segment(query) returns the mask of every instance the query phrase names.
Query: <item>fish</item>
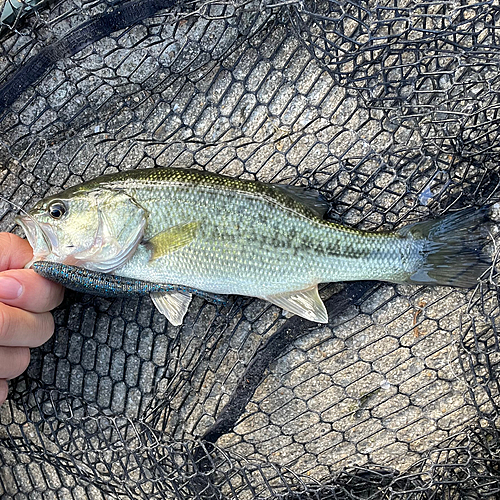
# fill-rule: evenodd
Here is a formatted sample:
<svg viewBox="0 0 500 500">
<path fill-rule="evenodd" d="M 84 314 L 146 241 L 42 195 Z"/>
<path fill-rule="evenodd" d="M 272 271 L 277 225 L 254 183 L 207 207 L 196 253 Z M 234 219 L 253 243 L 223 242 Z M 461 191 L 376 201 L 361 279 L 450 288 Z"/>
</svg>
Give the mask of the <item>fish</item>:
<svg viewBox="0 0 500 500">
<path fill-rule="evenodd" d="M 366 280 L 451 286 L 471 288 L 492 264 L 486 251 L 488 208 L 470 208 L 450 213 L 440 218 L 413 223 L 391 232 L 371 232 L 345 226 L 324 217 L 331 205 L 315 191 L 300 187 L 234 178 L 202 170 L 178 168 L 152 168 L 126 171 L 101 176 L 39 201 L 28 213 L 17 218 L 33 250 L 33 258 L 28 267 L 36 261 L 45 261 L 83 268 L 89 271 L 156 283 L 175 284 L 218 295 L 234 294 L 264 299 L 288 312 L 318 323 L 328 323 L 328 314 L 317 290 L 320 283 Z M 173 290 L 150 294 L 155 306 L 174 326 L 182 325 L 192 294 Z"/>
</svg>

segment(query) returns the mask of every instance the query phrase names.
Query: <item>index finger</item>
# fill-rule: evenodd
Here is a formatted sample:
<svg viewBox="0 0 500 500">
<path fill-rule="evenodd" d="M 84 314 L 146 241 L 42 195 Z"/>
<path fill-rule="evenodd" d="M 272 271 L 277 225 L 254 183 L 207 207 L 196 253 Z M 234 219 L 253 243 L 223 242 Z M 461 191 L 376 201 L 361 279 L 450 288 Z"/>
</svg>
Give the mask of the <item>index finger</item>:
<svg viewBox="0 0 500 500">
<path fill-rule="evenodd" d="M 31 269 L 14 269 L 6 271 L 0 272 L 0 302 L 29 311 L 38 313 L 48 311 L 58 306 L 63 300 L 64 289 L 61 285 L 48 280 L 37 274 Z"/>
</svg>

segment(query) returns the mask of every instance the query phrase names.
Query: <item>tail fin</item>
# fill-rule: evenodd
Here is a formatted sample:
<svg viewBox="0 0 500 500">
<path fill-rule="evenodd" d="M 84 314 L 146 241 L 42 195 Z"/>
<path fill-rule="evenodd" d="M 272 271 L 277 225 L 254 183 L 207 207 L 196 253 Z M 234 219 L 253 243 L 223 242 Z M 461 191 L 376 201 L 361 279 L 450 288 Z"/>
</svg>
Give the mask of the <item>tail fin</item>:
<svg viewBox="0 0 500 500">
<path fill-rule="evenodd" d="M 489 207 L 484 207 L 479 209 L 471 208 L 449 214 L 438 219 L 413 224 L 400 229 L 400 234 L 411 237 L 415 240 L 425 240 L 422 253 L 425 260 L 422 266 L 405 281 L 413 283 L 441 285 L 469 288 L 478 284 L 478 278 L 491 266 L 491 259 L 485 248 L 488 241 L 488 227 L 486 223 L 488 219 Z"/>
</svg>

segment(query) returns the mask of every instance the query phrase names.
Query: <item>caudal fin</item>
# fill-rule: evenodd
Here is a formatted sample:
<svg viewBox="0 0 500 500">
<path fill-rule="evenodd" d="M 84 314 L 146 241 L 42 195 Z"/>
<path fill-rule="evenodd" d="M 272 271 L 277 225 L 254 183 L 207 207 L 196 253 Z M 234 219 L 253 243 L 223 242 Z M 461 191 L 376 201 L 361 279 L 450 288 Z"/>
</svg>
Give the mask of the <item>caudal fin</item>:
<svg viewBox="0 0 500 500">
<path fill-rule="evenodd" d="M 438 219 L 418 223 L 402 228 L 399 232 L 403 235 L 412 237 L 416 240 L 424 240 L 423 253 L 425 260 L 422 266 L 405 281 L 415 283 L 451 286 L 469 288 L 477 285 L 479 277 L 483 275 L 491 265 L 491 259 L 485 248 L 488 242 L 488 231 L 487 224 L 489 208 L 485 207 L 479 209 L 471 208 L 449 214 Z"/>
</svg>

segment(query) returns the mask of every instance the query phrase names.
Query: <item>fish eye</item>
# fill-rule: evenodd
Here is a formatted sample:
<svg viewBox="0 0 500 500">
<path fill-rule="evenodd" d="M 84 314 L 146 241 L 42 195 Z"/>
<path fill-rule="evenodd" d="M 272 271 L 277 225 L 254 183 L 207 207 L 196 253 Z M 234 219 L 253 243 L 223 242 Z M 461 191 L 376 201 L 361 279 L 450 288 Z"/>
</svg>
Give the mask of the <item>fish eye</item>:
<svg viewBox="0 0 500 500">
<path fill-rule="evenodd" d="M 48 211 L 49 215 L 54 219 L 61 219 L 64 215 L 66 212 L 66 208 L 65 204 L 59 201 L 53 203 L 49 206 Z"/>
</svg>

